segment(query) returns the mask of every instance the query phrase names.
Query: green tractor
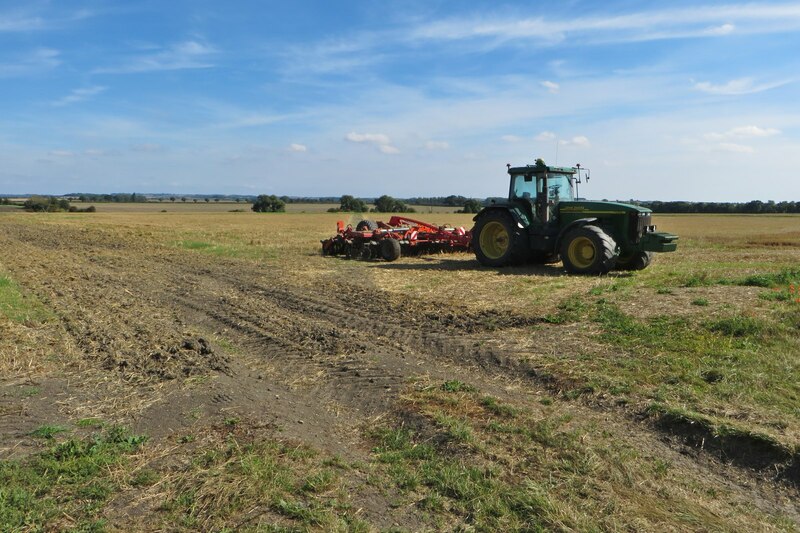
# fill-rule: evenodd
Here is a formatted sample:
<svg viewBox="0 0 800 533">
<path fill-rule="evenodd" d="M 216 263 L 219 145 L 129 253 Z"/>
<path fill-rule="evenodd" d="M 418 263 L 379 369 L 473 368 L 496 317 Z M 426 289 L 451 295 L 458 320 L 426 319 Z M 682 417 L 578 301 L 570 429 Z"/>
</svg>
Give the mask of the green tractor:
<svg viewBox="0 0 800 533">
<path fill-rule="evenodd" d="M 642 270 L 651 263 L 654 252 L 676 251 L 678 236 L 657 231 L 651 221 L 652 210 L 633 205 L 615 202 L 575 200 L 575 189 L 580 181 L 582 167 L 562 167 L 548 166 L 539 158 L 534 166 L 508 167 L 510 182 L 508 201 L 493 202 L 477 214 L 472 232 L 472 245 L 478 260 L 482 265 L 495 267 L 532 262 L 555 263 L 560 259 L 568 272 L 582 274 L 604 274 L 613 269 L 624 270 Z"/>
</svg>

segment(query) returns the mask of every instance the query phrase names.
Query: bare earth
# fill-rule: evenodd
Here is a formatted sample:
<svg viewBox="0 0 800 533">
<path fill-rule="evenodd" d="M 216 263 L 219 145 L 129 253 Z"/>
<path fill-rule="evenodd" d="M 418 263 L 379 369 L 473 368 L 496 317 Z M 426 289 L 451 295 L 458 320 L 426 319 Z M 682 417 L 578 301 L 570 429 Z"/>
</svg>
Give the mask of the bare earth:
<svg viewBox="0 0 800 533">
<path fill-rule="evenodd" d="M 571 398 L 561 394 L 569 385 L 569 376 L 546 373 L 529 355 L 535 351 L 519 334 L 539 324 L 537 344 L 571 354 L 592 345 L 578 324 L 554 328 L 542 323 L 539 310 L 514 306 L 472 304 L 468 295 L 437 293 L 436 288 L 403 290 L 403 283 L 415 283 L 431 260 L 442 267 L 435 275 L 445 275 L 453 260 L 474 268 L 471 257 L 407 259 L 391 267 L 318 257 L 312 242 L 294 262 L 283 257 L 267 262 L 245 257 L 214 256 L 171 244 L 161 222 L 151 227 L 144 218 L 93 225 L 35 220 L 18 214 L 0 216 L 0 267 L 55 316 L 46 326 L 26 328 L 3 324 L 4 351 L 10 370 L 0 381 L 0 459 L 23 458 L 41 445 L 29 434 L 43 424 L 92 418 L 121 423 L 151 438 L 151 445 L 164 452 L 158 461 L 180 465 L 191 451 L 179 448 L 182 435 L 210 433 L 230 419 L 242 420 L 256 436 L 298 442 L 351 462 L 371 462 L 374 443 L 365 436 L 365 428 L 399 417 L 398 408 L 412 383 L 459 380 L 507 402 L 546 416 L 565 414 L 586 430 L 588 440 L 597 434 L 672 465 L 673 476 L 721 491 L 696 501 L 721 529 L 734 530 L 738 524 L 767 531 L 800 527 L 798 482 L 775 480 L 761 471 L 730 464 L 643 420 L 635 408 L 593 398 Z M 362 509 L 359 516 L 374 528 L 438 529 L 454 527 L 430 522 L 420 509 L 392 505 L 392 495 L 358 479 L 351 479 L 353 506 Z M 133 497 L 133 491 L 116 498 L 104 512 L 112 527 L 158 528 L 157 499 Z M 651 517 L 642 509 L 642 528 L 711 530 L 716 527 Z M 632 489 L 651 499 L 695 500 L 691 493 L 665 494 L 669 489 L 644 485 Z M 410 277 L 401 282 L 403 264 L 409 265 Z M 302 262 L 314 264 L 313 276 Z M 636 497 L 616 495 L 626 502 Z"/>
</svg>

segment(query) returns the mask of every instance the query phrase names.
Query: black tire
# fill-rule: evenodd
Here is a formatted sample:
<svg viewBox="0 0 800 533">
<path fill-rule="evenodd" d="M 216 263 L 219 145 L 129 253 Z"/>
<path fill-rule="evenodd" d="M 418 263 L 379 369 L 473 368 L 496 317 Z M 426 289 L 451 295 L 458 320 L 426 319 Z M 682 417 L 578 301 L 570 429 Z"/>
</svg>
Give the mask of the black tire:
<svg viewBox="0 0 800 533">
<path fill-rule="evenodd" d="M 498 267 L 522 263 L 528 255 L 525 236 L 507 211 L 495 210 L 488 212 L 479 219 L 472 231 L 472 245 L 477 259 L 483 266 Z"/>
<path fill-rule="evenodd" d="M 366 230 L 372 231 L 376 230 L 378 226 L 375 221 L 369 220 L 361 220 L 356 226 L 356 231 L 368 231 Z"/>
<path fill-rule="evenodd" d="M 571 273 L 582 274 L 605 274 L 614 268 L 618 255 L 618 249 L 615 241 L 598 226 L 587 225 L 575 229 L 567 233 L 563 238 L 560 249 L 560 254 L 565 270 Z"/>
<path fill-rule="evenodd" d="M 386 238 L 380 241 L 380 252 L 383 259 L 390 262 L 398 259 L 401 255 L 401 246 L 399 240 L 392 238 Z"/>
<path fill-rule="evenodd" d="M 630 271 L 643 270 L 649 266 L 653 259 L 653 252 L 647 252 L 635 251 L 629 254 L 621 254 L 617 260 L 616 265 L 616 269 Z"/>
</svg>

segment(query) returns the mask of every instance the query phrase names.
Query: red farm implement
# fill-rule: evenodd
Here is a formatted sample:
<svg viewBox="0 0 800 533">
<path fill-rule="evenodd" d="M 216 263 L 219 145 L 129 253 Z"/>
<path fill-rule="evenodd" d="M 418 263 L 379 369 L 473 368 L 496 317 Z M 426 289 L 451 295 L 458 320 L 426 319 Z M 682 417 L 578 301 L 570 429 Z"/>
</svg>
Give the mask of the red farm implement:
<svg viewBox="0 0 800 533">
<path fill-rule="evenodd" d="M 321 241 L 323 255 L 343 255 L 349 258 L 364 259 L 382 258 L 388 261 L 394 261 L 402 255 L 425 253 L 455 251 L 469 251 L 471 241 L 471 232 L 465 231 L 463 227 L 438 226 L 400 216 L 392 216 L 388 223 L 363 220 L 354 227 L 350 225 L 345 226 L 342 221 L 337 222 L 337 233 L 334 237 Z"/>
</svg>

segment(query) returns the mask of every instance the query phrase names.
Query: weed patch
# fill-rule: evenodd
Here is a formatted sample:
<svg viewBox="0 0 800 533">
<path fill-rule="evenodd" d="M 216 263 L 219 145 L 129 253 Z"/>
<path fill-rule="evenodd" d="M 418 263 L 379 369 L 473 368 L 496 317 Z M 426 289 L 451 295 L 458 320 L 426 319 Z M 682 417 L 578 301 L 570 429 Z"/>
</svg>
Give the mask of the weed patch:
<svg viewBox="0 0 800 533">
<path fill-rule="evenodd" d="M 22 461 L 0 461 L 0 530 L 6 531 L 27 530 L 63 529 L 68 526 L 77 530 L 101 530 L 104 523 L 100 515 L 103 503 L 119 489 L 113 477 L 113 471 L 124 463 L 127 456 L 137 451 L 145 441 L 144 437 L 134 435 L 120 427 L 113 427 L 82 440 L 72 438 L 52 445 L 45 451 Z M 36 431 L 46 438 L 53 439 L 56 434 L 64 430 L 58 426 L 45 426 Z"/>
<path fill-rule="evenodd" d="M 52 317 L 52 313 L 39 302 L 38 300 L 22 291 L 18 284 L 8 277 L 0 274 L 0 314 L 15 322 L 22 323 L 31 322 L 38 323 L 45 322 Z"/>
</svg>

